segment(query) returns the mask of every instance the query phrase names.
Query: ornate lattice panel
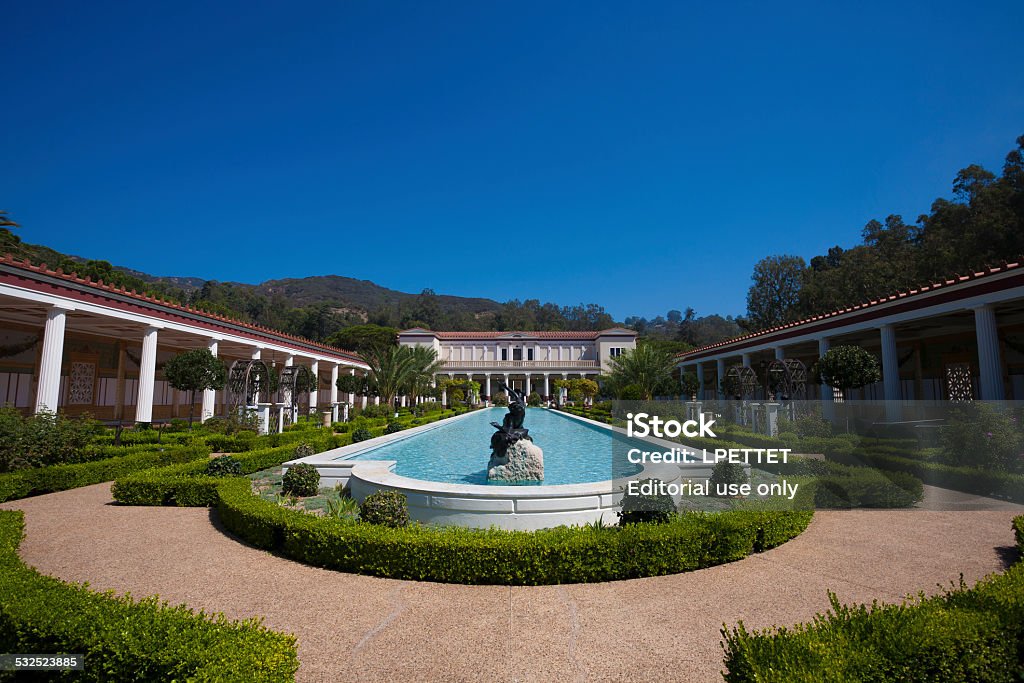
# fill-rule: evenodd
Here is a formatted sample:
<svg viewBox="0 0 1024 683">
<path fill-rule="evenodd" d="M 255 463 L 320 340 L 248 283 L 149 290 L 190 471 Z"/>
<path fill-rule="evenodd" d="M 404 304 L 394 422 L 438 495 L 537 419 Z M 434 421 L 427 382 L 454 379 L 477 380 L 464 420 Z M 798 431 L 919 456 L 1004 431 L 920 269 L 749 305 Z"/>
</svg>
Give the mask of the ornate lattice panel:
<svg viewBox="0 0 1024 683">
<path fill-rule="evenodd" d="M 953 402 L 969 402 L 973 400 L 973 391 L 971 367 L 968 363 L 958 363 L 946 365 L 946 387 L 949 400 Z"/>
<path fill-rule="evenodd" d="M 91 405 L 93 401 L 96 375 L 96 364 L 87 362 L 72 362 L 70 368 L 68 379 L 68 403 L 74 405 Z"/>
</svg>

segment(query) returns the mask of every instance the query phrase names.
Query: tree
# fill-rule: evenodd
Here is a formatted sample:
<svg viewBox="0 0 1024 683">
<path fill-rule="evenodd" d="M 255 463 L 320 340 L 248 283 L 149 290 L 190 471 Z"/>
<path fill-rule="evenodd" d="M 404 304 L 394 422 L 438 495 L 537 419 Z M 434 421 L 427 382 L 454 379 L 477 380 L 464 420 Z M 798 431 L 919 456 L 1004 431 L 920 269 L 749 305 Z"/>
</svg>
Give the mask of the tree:
<svg viewBox="0 0 1024 683">
<path fill-rule="evenodd" d="M 877 357 L 865 350 L 856 346 L 845 345 L 831 348 L 817 363 L 817 372 L 823 384 L 836 388 L 845 393 L 848 389 L 856 389 L 881 380 L 881 371 Z"/>
<path fill-rule="evenodd" d="M 686 372 L 681 375 L 680 380 L 680 386 L 684 395 L 694 399 L 700 387 L 700 383 L 696 374 L 692 372 Z"/>
<path fill-rule="evenodd" d="M 636 387 L 640 389 L 642 400 L 649 400 L 660 394 L 668 393 L 672 380 L 672 374 L 675 368 L 675 361 L 672 355 L 668 352 L 649 344 L 641 344 L 634 349 L 625 351 L 622 355 L 610 359 L 610 371 L 606 378 L 606 382 L 611 392 L 620 398 L 626 387 Z"/>
<path fill-rule="evenodd" d="M 800 291 L 806 267 L 803 257 L 787 255 L 776 255 L 764 258 L 756 264 L 752 278 L 754 284 L 750 287 L 747 297 L 747 325 L 754 331 L 764 330 L 797 319 L 799 315 L 798 305 Z"/>
<path fill-rule="evenodd" d="M 374 324 L 365 324 L 352 326 L 341 329 L 327 337 L 326 343 L 340 348 L 361 354 L 372 347 L 379 346 L 397 345 L 398 329 Z"/>
<path fill-rule="evenodd" d="M 369 373 L 370 381 L 384 403 L 390 403 L 407 387 L 414 372 L 412 349 L 410 347 L 390 345 L 381 347 L 373 347 L 367 350 L 363 356 L 369 366 Z"/>
<path fill-rule="evenodd" d="M 428 394 L 434 381 L 434 375 L 444 364 L 438 360 L 436 351 L 432 346 L 417 346 L 411 347 L 411 364 L 406 392 L 414 405 L 417 396 Z"/>
<path fill-rule="evenodd" d="M 170 386 L 177 390 L 190 392 L 189 417 L 190 429 L 193 422 L 196 394 L 200 391 L 222 389 L 225 385 L 227 373 L 223 362 L 207 349 L 192 349 L 176 355 L 164 365 L 164 374 Z"/>
</svg>

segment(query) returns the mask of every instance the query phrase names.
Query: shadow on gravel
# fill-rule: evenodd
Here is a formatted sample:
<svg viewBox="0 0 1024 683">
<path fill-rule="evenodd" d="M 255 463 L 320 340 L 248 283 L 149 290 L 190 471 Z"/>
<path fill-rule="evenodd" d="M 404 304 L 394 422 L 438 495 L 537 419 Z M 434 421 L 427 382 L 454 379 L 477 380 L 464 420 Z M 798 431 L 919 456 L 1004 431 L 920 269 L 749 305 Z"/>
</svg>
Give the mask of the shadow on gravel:
<svg viewBox="0 0 1024 683">
<path fill-rule="evenodd" d="M 1008 569 L 1015 564 L 1021 559 L 1021 554 L 1019 550 L 1016 546 L 1003 546 L 995 548 L 996 554 L 1002 564 L 1004 569 Z"/>
</svg>

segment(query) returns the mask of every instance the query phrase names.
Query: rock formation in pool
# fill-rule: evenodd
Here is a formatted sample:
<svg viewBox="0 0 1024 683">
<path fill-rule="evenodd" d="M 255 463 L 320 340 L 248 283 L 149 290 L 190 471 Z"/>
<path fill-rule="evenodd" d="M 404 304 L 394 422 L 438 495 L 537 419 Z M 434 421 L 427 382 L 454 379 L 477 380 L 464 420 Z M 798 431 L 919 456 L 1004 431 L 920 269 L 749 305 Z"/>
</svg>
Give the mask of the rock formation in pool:
<svg viewBox="0 0 1024 683">
<path fill-rule="evenodd" d="M 524 393 L 515 390 L 502 383 L 501 387 L 509 396 L 509 410 L 501 424 L 494 422 L 490 423 L 498 430 L 491 437 L 490 445 L 492 451 L 488 467 L 488 479 L 495 481 L 517 482 L 530 481 L 542 481 L 544 476 L 543 453 L 542 449 L 533 443 L 529 430 L 523 427 L 526 410 L 526 398 Z"/>
</svg>

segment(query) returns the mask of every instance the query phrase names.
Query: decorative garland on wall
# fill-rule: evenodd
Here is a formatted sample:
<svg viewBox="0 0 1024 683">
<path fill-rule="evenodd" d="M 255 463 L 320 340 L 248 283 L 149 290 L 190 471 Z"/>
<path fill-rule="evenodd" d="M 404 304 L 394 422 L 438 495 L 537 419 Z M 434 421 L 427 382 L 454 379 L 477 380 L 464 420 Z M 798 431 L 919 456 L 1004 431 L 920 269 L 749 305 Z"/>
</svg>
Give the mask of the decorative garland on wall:
<svg viewBox="0 0 1024 683">
<path fill-rule="evenodd" d="M 29 340 L 18 344 L 0 345 L 0 358 L 5 358 L 18 355 L 34 347 L 40 341 L 40 337 L 38 335 Z"/>
</svg>

